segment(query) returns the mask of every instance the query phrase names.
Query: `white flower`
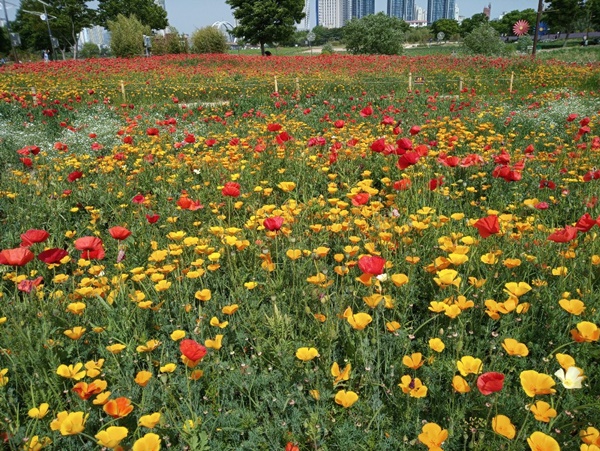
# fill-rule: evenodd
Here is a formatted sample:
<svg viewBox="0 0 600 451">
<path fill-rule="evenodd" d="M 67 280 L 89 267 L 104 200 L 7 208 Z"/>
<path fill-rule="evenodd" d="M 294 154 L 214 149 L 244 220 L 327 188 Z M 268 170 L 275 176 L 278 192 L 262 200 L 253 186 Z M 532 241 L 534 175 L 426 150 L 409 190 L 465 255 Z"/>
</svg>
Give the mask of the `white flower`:
<svg viewBox="0 0 600 451">
<path fill-rule="evenodd" d="M 560 379 L 563 385 L 567 389 L 573 389 L 582 387 L 582 382 L 585 377 L 582 370 L 576 367 L 569 367 L 566 372 L 562 368 L 558 370 L 554 373 L 557 378 Z"/>
</svg>

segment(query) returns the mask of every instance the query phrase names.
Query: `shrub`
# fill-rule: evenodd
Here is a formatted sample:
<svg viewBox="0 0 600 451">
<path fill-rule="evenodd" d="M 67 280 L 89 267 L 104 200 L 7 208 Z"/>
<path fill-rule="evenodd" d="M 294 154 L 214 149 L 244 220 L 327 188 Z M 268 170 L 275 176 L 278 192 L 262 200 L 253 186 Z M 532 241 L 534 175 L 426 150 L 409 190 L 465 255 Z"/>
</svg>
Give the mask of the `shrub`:
<svg viewBox="0 0 600 451">
<path fill-rule="evenodd" d="M 79 56 L 86 59 L 91 58 L 96 58 L 100 56 L 100 51 L 99 46 L 91 42 L 88 42 L 84 44 L 83 45 L 79 53 Z"/>
<path fill-rule="evenodd" d="M 152 38 L 152 52 L 154 55 L 175 54 L 185 53 L 185 44 L 183 40 L 182 36 L 177 33 L 169 33 L 162 36 L 159 35 Z"/>
<path fill-rule="evenodd" d="M 229 48 L 227 41 L 227 39 L 223 33 L 216 28 L 209 26 L 196 30 L 192 35 L 192 50 L 196 53 L 226 53 Z"/>
<path fill-rule="evenodd" d="M 516 43 L 516 46 L 517 50 L 524 53 L 531 49 L 533 45 L 533 41 L 531 37 L 529 36 L 521 36 Z"/>
<path fill-rule="evenodd" d="M 408 25 L 403 20 L 393 17 L 386 16 L 384 13 L 372 14 L 359 19 L 354 19 L 345 26 L 344 37 L 345 37 L 347 52 L 354 54 L 378 54 L 393 55 L 402 54 L 403 50 L 404 32 L 408 29 Z"/>
<path fill-rule="evenodd" d="M 128 17 L 118 14 L 116 21 L 108 21 L 108 28 L 111 34 L 111 49 L 113 54 L 118 57 L 129 57 L 144 55 L 144 49 L 143 36 L 152 34 L 150 28 L 142 24 L 133 16 Z"/>
<path fill-rule="evenodd" d="M 507 49 L 498 32 L 493 27 L 486 23 L 481 25 L 465 36 L 463 44 L 470 53 L 487 56 L 495 56 L 502 55 L 507 53 Z"/>
<path fill-rule="evenodd" d="M 332 44 L 331 43 L 327 43 L 322 47 L 321 52 L 321 54 L 329 55 L 334 53 L 334 49 Z"/>
</svg>

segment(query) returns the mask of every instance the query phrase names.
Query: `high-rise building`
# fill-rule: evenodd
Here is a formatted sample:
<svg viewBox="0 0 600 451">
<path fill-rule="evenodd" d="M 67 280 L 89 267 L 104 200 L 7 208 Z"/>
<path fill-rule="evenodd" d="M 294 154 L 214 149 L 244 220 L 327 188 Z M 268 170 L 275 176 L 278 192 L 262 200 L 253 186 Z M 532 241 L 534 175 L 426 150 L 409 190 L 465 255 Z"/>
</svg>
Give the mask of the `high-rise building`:
<svg viewBox="0 0 600 451">
<path fill-rule="evenodd" d="M 387 12 L 388 16 L 395 17 L 402 19 L 406 21 L 413 21 L 418 19 L 415 16 L 416 12 L 414 0 L 388 0 L 387 5 Z"/>
<path fill-rule="evenodd" d="M 428 0 L 427 11 L 427 23 L 430 24 L 440 19 L 455 19 L 455 0 Z"/>
<path fill-rule="evenodd" d="M 490 2 L 488 6 L 483 8 L 483 14 L 485 14 L 489 20 L 491 17 L 491 4 Z"/>
<path fill-rule="evenodd" d="M 350 19 L 351 7 L 352 5 L 349 0 L 317 0 L 316 6 L 317 24 L 326 28 L 341 28 Z"/>
<path fill-rule="evenodd" d="M 351 0 L 351 10 L 350 17 L 359 19 L 370 14 L 374 14 L 375 8 L 375 0 Z"/>
<path fill-rule="evenodd" d="M 156 4 L 166 10 L 165 0 L 154 0 L 155 4 Z"/>
</svg>

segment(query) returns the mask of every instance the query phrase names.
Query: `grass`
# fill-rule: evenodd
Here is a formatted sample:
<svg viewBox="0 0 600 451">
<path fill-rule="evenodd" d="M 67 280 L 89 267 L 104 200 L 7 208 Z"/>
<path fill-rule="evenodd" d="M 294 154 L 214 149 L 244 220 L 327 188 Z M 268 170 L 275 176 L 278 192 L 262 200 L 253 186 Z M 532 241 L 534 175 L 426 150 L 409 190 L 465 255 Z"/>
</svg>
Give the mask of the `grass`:
<svg viewBox="0 0 600 451">
<path fill-rule="evenodd" d="M 456 58 L 432 55 L 414 58 L 332 56 L 320 58 L 171 57 L 79 63 L 36 64 L 3 73 L 0 109 L 0 248 L 6 264 L 0 266 L 0 426 L 8 450 L 50 440 L 49 449 L 79 450 L 112 444 L 99 433 L 127 432 L 121 446 L 156 450 L 148 442 L 160 440 L 163 448 L 277 450 L 286 449 L 426 449 L 441 445 L 446 450 L 525 449 L 528 442 L 546 441 L 574 450 L 599 429 L 598 374 L 600 251 L 596 229 L 599 156 L 597 66 L 513 59 Z M 409 93 L 404 78 L 410 70 L 432 83 Z M 465 77 L 464 92 L 434 82 Z M 514 71 L 519 84 L 510 93 L 505 79 Z M 63 257 L 47 264 L 43 251 L 50 249 Z M 569 374 L 572 389 L 554 374 L 561 369 Z M 272 76 L 280 78 L 279 92 L 273 92 Z M 120 80 L 126 85 L 126 99 L 121 99 Z M 32 82 L 42 86 L 32 98 Z"/>
</svg>

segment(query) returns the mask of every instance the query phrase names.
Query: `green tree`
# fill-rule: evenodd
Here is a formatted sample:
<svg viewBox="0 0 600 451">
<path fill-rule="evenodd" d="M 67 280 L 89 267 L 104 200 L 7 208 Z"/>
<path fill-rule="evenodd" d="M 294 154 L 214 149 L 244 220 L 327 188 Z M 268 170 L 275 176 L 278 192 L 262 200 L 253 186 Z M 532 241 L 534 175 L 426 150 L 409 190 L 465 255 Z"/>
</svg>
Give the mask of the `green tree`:
<svg viewBox="0 0 600 451">
<path fill-rule="evenodd" d="M 167 14 L 165 10 L 154 2 L 154 0 L 98 0 L 98 18 L 97 25 L 107 26 L 109 21 L 115 21 L 120 14 L 126 17 L 133 16 L 142 24 L 149 27 L 154 30 L 165 29 L 168 25 Z"/>
<path fill-rule="evenodd" d="M 264 56 L 265 50 L 265 44 L 279 43 L 288 39 L 295 31 L 295 27 L 305 16 L 303 11 L 305 2 L 301 0 L 225 0 L 233 8 L 233 16 L 237 21 L 237 25 L 232 31 L 233 35 L 253 45 L 260 44 L 261 52 Z"/>
<path fill-rule="evenodd" d="M 460 33 L 463 37 L 467 34 L 473 31 L 473 30 L 481 25 L 489 22 L 489 19 L 487 15 L 483 13 L 479 13 L 474 15 L 470 18 L 465 18 L 460 25 Z"/>
<path fill-rule="evenodd" d="M 430 28 L 426 27 L 411 27 L 405 34 L 405 38 L 406 42 L 413 43 L 419 43 L 423 44 L 427 43 L 431 39 L 433 39 L 433 35 Z"/>
<path fill-rule="evenodd" d="M 586 6 L 588 9 L 588 13 L 590 17 L 590 21 L 594 29 L 599 30 L 600 28 L 600 0 L 588 0 Z"/>
<path fill-rule="evenodd" d="M 445 39 L 447 40 L 452 38 L 460 33 L 460 27 L 457 21 L 453 19 L 440 19 L 432 23 L 431 28 L 434 36 L 437 36 L 440 32 L 444 33 Z"/>
<path fill-rule="evenodd" d="M 96 58 L 100 56 L 100 48 L 95 44 L 91 42 L 84 43 L 79 53 L 79 56 L 83 58 L 89 59 L 90 58 Z"/>
<path fill-rule="evenodd" d="M 152 52 L 154 55 L 175 54 L 186 53 L 187 49 L 186 36 L 179 34 L 177 30 L 173 27 L 168 27 L 169 34 L 168 32 L 163 35 L 156 35 L 152 37 Z"/>
<path fill-rule="evenodd" d="M 64 59 L 67 49 L 73 49 L 75 59 L 77 55 L 77 44 L 81 30 L 92 25 L 95 17 L 95 11 L 87 6 L 86 0 L 50 0 L 45 10 L 48 16 L 50 31 L 53 37 L 57 39 Z M 21 34 L 22 47 L 34 51 L 40 51 L 44 49 L 51 49 L 48 25 L 45 20 L 41 20 L 44 10 L 41 4 L 35 0 L 23 0 L 17 13 L 15 23 L 15 30 Z"/>
<path fill-rule="evenodd" d="M 467 51 L 473 54 L 488 56 L 499 56 L 507 53 L 507 47 L 501 39 L 499 34 L 490 24 L 482 24 L 470 33 L 466 35 L 463 41 L 463 44 Z"/>
<path fill-rule="evenodd" d="M 315 36 L 315 38 L 312 44 L 318 46 L 334 41 L 342 41 L 344 33 L 343 28 L 326 28 L 320 25 L 316 25 L 312 30 Z"/>
<path fill-rule="evenodd" d="M 9 39 L 8 38 L 8 32 L 6 28 L 4 27 L 0 27 L 0 52 L 2 55 L 7 54 L 9 53 L 11 48 Z"/>
<path fill-rule="evenodd" d="M 409 30 L 409 24 L 398 18 L 388 16 L 382 12 L 365 16 L 360 19 L 354 19 L 345 25 L 344 30 L 344 37 L 347 51 L 353 54 L 377 54 L 394 55 L 401 54 L 403 50 L 404 33 Z"/>
<path fill-rule="evenodd" d="M 227 39 L 223 33 L 215 27 L 208 26 L 195 30 L 191 37 L 192 45 L 192 51 L 196 53 L 226 53 L 229 48 L 227 41 Z"/>
<path fill-rule="evenodd" d="M 544 16 L 552 31 L 566 32 L 565 45 L 569 34 L 576 31 L 576 24 L 580 21 L 584 14 L 584 1 L 580 0 L 550 0 L 545 3 L 549 4 L 545 11 Z"/>
<path fill-rule="evenodd" d="M 140 56 L 144 54 L 144 47 L 143 36 L 151 33 L 150 27 L 144 25 L 134 16 L 126 17 L 119 14 L 115 21 L 108 21 L 108 29 L 111 34 L 111 50 L 114 55 L 118 57 L 129 57 Z"/>
<path fill-rule="evenodd" d="M 514 36 L 513 29 L 514 24 L 520 20 L 523 20 L 529 23 L 530 27 L 530 33 L 533 33 L 536 24 L 537 12 L 533 9 L 529 8 L 521 11 L 519 10 L 513 10 L 503 15 L 502 19 L 490 21 L 490 23 L 501 35 Z"/>
</svg>

